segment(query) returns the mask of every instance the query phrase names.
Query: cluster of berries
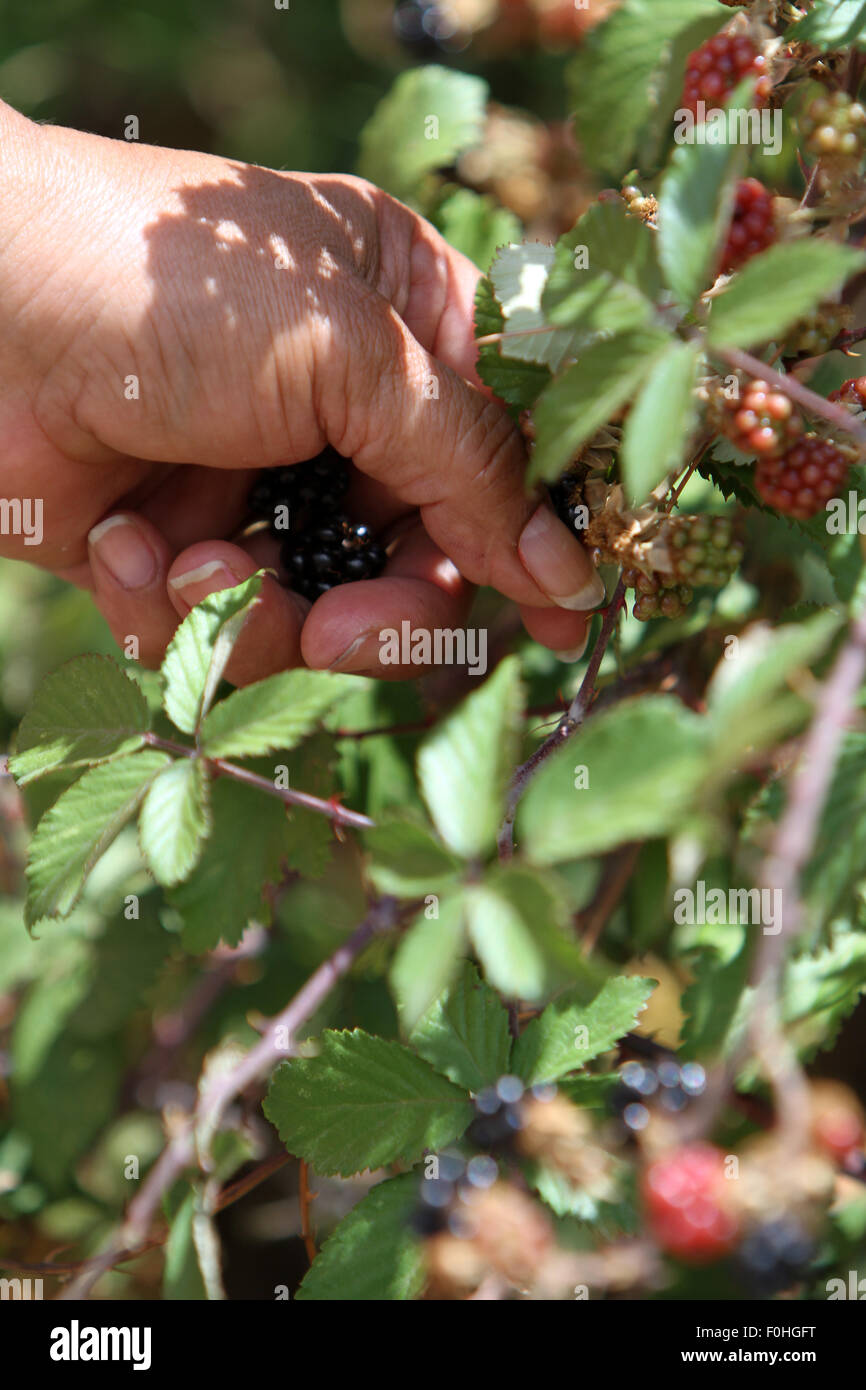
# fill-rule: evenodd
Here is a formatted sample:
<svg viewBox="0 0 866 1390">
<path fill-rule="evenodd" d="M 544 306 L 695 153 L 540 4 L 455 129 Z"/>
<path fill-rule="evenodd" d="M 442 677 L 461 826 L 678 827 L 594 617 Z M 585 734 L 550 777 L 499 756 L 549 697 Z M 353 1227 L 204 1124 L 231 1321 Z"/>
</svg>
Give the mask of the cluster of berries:
<svg viewBox="0 0 866 1390">
<path fill-rule="evenodd" d="M 291 588 L 312 602 L 337 585 L 378 576 L 387 560 L 383 547 L 376 541 L 367 525 L 353 523 L 340 509 L 350 482 L 346 461 L 330 447 L 316 458 L 297 465 L 266 470 L 255 480 L 247 501 L 251 516 L 268 522 L 273 535 L 282 542 L 281 559 Z"/>
<path fill-rule="evenodd" d="M 850 460 L 833 441 L 807 434 L 779 457 L 761 457 L 757 463 L 754 480 L 756 490 L 763 501 L 781 514 L 805 521 L 824 509 L 828 501 L 839 493 L 849 470 Z"/>
<path fill-rule="evenodd" d="M 693 598 L 693 589 L 687 584 L 666 585 L 656 576 L 651 576 L 636 568 L 629 568 L 623 571 L 622 577 L 625 588 L 634 590 L 635 598 L 632 611 L 635 618 L 642 622 L 657 618 L 677 619 L 684 615 Z"/>
<path fill-rule="evenodd" d="M 803 423 L 788 397 L 759 379 L 747 381 L 736 399 L 726 400 L 722 427 L 725 434 L 738 449 L 750 455 L 772 458 L 781 456 L 803 431 Z"/>
<path fill-rule="evenodd" d="M 671 1115 L 678 1113 L 706 1090 L 706 1075 L 702 1066 L 693 1062 L 679 1064 L 673 1056 L 665 1056 L 656 1062 L 629 1061 L 620 1069 L 618 1081 L 609 1098 L 610 1108 L 628 1131 L 634 1134 L 647 1128 L 654 1110 Z"/>
<path fill-rule="evenodd" d="M 822 305 L 810 315 L 796 323 L 785 335 L 784 354 L 785 358 L 803 355 L 813 356 L 820 355 L 829 350 L 838 334 L 852 325 L 853 313 L 850 305 L 830 302 Z"/>
<path fill-rule="evenodd" d="M 755 255 L 765 250 L 775 242 L 777 234 L 773 197 L 760 181 L 753 177 L 739 181 L 735 192 L 733 212 L 725 244 L 720 257 L 719 268 L 722 273 L 731 273 Z"/>
<path fill-rule="evenodd" d="M 841 89 L 817 96 L 806 108 L 799 121 L 807 151 L 821 158 L 823 165 L 846 170 L 856 167 L 866 151 L 866 108 Z"/>
<path fill-rule="evenodd" d="M 703 101 L 708 109 L 724 105 L 727 98 L 740 82 L 749 77 L 756 77 L 754 101 L 758 105 L 764 105 L 770 93 L 771 84 L 767 71 L 766 58 L 757 49 L 751 39 L 741 34 L 721 33 L 706 41 L 690 54 L 687 60 L 682 103 L 683 107 L 698 115 L 698 102 Z"/>
</svg>

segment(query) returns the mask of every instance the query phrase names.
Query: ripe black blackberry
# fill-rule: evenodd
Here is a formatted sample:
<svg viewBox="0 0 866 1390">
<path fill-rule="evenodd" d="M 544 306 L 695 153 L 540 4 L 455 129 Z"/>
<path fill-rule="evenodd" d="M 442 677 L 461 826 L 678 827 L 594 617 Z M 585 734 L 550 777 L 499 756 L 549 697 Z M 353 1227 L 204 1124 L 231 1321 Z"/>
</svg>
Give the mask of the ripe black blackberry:
<svg viewBox="0 0 866 1390">
<path fill-rule="evenodd" d="M 768 1297 L 783 1292 L 806 1276 L 816 1253 L 814 1241 L 798 1220 L 792 1215 L 775 1219 L 748 1232 L 741 1243 L 734 1260 L 734 1269 L 752 1293 L 758 1297 Z"/>
<path fill-rule="evenodd" d="M 338 511 L 349 485 L 348 463 L 332 448 L 326 448 L 321 454 L 306 462 L 262 471 L 254 482 L 248 497 L 248 507 L 253 516 L 269 521 L 273 532 L 279 537 L 290 531 L 299 531 L 315 519 L 326 519 Z M 277 507 L 288 508 L 288 526 L 277 526 Z"/>
<path fill-rule="evenodd" d="M 443 12 L 436 0 L 402 0 L 394 8 L 392 23 L 394 35 L 402 45 L 420 57 L 430 57 L 438 55 L 449 48 L 448 40 L 454 37 L 455 28 L 452 22 Z"/>
<path fill-rule="evenodd" d="M 293 590 L 312 602 L 337 585 L 378 577 L 386 562 L 385 550 L 373 537 L 367 525 L 351 523 L 344 515 L 337 515 L 331 520 L 312 527 L 301 534 L 291 533 L 283 546 L 281 558 Z"/>
<path fill-rule="evenodd" d="M 555 483 L 550 485 L 548 489 L 551 503 L 556 514 L 571 531 L 582 530 L 585 510 L 582 500 L 580 484 L 577 478 L 570 474 L 566 474 Z"/>
<path fill-rule="evenodd" d="M 699 1064 L 689 1062 L 682 1065 L 669 1057 L 654 1063 L 630 1061 L 623 1066 L 619 1075 L 619 1081 L 611 1093 L 609 1103 L 611 1109 L 629 1131 L 638 1132 L 647 1126 L 653 1107 L 672 1114 L 683 1110 L 691 1100 L 703 1093 L 706 1086 L 706 1074 Z"/>
<path fill-rule="evenodd" d="M 521 1103 L 524 1092 L 523 1084 L 515 1076 L 502 1076 L 496 1084 L 479 1092 L 475 1099 L 476 1118 L 470 1124 L 466 1137 L 471 1144 L 484 1151 L 507 1151 L 523 1126 Z"/>
</svg>

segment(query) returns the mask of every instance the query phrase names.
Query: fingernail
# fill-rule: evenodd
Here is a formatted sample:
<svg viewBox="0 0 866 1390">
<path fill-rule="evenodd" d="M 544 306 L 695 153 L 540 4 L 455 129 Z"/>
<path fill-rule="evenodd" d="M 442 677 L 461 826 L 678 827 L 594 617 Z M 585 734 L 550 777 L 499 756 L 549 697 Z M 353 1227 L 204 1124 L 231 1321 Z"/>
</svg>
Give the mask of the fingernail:
<svg viewBox="0 0 866 1390">
<path fill-rule="evenodd" d="M 329 665 L 327 669 L 333 671 L 345 668 L 352 660 L 365 644 L 370 634 L 363 633 L 352 641 Z M 361 669 L 365 669 L 371 662 L 367 661 L 361 664 Z"/>
<path fill-rule="evenodd" d="M 109 572 L 118 584 L 127 590 L 139 590 L 147 587 L 153 582 L 158 570 L 158 560 L 141 530 L 131 517 L 121 514 L 109 517 L 90 530 L 87 541 L 100 562 Z"/>
<path fill-rule="evenodd" d="M 585 550 L 546 503 L 541 503 L 521 533 L 518 549 L 523 564 L 537 585 L 557 606 L 573 611 L 587 611 L 598 607 L 605 597 L 605 588 Z"/>
<path fill-rule="evenodd" d="M 191 608 L 212 593 L 221 589 L 234 587 L 241 582 L 223 561 L 215 560 L 202 565 L 169 579 L 169 585 L 176 592 L 183 603 Z"/>
<path fill-rule="evenodd" d="M 572 649 L 553 652 L 558 660 L 564 663 L 572 663 L 578 660 L 585 653 L 589 635 L 589 626 L 581 644 Z"/>
</svg>

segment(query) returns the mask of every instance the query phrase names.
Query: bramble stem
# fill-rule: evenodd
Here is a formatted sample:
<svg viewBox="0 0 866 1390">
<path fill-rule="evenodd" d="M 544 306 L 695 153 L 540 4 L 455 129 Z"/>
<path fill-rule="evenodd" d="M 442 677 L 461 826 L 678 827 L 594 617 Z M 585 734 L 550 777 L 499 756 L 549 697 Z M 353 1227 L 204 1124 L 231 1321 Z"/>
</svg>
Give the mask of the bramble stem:
<svg viewBox="0 0 866 1390">
<path fill-rule="evenodd" d="M 766 382 L 813 414 L 821 416 L 842 431 L 850 435 L 866 448 L 866 427 L 842 406 L 829 401 L 801 383 L 795 376 L 780 373 L 750 354 L 739 349 L 726 349 L 714 348 L 713 354 L 735 369 L 745 372 Z"/>
</svg>

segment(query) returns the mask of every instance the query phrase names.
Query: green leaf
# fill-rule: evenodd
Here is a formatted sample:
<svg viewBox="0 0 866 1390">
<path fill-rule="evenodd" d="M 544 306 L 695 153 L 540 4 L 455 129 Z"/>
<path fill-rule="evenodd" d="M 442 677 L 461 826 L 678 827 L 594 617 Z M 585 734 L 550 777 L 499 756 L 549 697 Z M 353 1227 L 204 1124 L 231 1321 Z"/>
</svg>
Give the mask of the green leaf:
<svg viewBox="0 0 866 1390">
<path fill-rule="evenodd" d="M 139 826 L 140 843 L 154 876 L 163 886 L 172 886 L 188 878 L 199 859 L 210 828 L 209 781 L 204 763 L 198 758 L 177 760 L 158 775 L 148 791 L 142 807 Z"/>
<path fill-rule="evenodd" d="M 354 1030 L 350 1032 L 327 1031 L 322 1035 L 320 1056 L 284 1063 L 274 1074 L 264 1106 L 266 1115 L 277 1128 L 289 1151 L 313 1165 L 320 1174 L 346 1176 L 394 1162 L 415 1163 L 427 1149 L 439 1150 L 460 1136 L 474 1114 L 468 1096 L 403 1045 Z"/>
<path fill-rule="evenodd" d="M 178 628 L 167 650 L 161 669 L 165 682 L 164 709 L 177 727 L 188 734 L 196 733 L 211 704 L 240 631 L 260 592 L 263 576 L 259 573 L 233 588 L 214 593 L 195 606 Z"/>
<path fill-rule="evenodd" d="M 597 971 L 585 961 L 576 944 L 566 933 L 569 917 L 567 906 L 547 880 L 523 866 L 514 864 L 491 868 L 482 885 L 466 894 L 470 937 L 488 978 L 495 987 L 508 996 L 532 1000 L 539 999 L 561 984 L 595 977 Z"/>
<path fill-rule="evenodd" d="M 840 626 L 840 616 L 833 612 L 823 612 L 803 622 L 782 625 L 774 629 L 765 624 L 755 624 L 740 635 L 730 658 L 719 662 L 707 688 L 706 703 L 716 749 L 716 759 L 721 764 L 734 765 L 744 749 L 765 747 L 796 726 L 809 711 L 805 701 L 789 689 L 791 677 L 798 671 L 803 671 L 824 652 Z"/>
<path fill-rule="evenodd" d="M 532 406 L 541 391 L 551 378 L 550 368 L 541 363 L 519 359 L 503 354 L 500 343 L 486 343 L 478 348 L 477 371 L 482 381 L 502 400 L 509 406 L 510 413 L 515 417 Z M 503 333 L 505 329 L 505 320 L 489 279 L 485 277 L 480 280 L 476 291 L 474 321 L 476 338 Z"/>
<path fill-rule="evenodd" d="M 695 418 L 694 388 L 698 359 L 697 344 L 674 343 L 655 363 L 641 389 L 625 423 L 621 456 L 622 476 L 627 499 L 634 503 L 642 503 L 669 472 L 682 464 Z"/>
<path fill-rule="evenodd" d="M 446 196 L 431 219 L 450 244 L 472 260 L 481 271 L 486 271 L 499 248 L 520 238 L 522 225 L 511 211 L 499 205 L 490 196 L 480 195 L 467 188 L 457 188 Z"/>
<path fill-rule="evenodd" d="M 332 707 L 356 688 L 360 678 L 322 671 L 289 670 L 235 691 L 211 709 L 201 724 L 201 745 L 208 758 L 218 758 L 256 756 L 276 750 L 291 750 L 312 731 Z"/>
<path fill-rule="evenodd" d="M 815 236 L 777 245 L 752 258 L 732 280 L 728 289 L 714 300 L 708 330 L 709 348 L 744 348 L 781 338 L 792 325 L 807 315 L 866 263 L 866 255 L 861 251 Z"/>
<path fill-rule="evenodd" d="M 441 838 L 453 852 L 466 858 L 482 857 L 493 849 L 499 824 L 503 818 L 506 786 L 517 757 L 517 745 L 522 706 L 522 690 L 519 674 L 519 661 L 513 657 L 505 659 L 482 687 L 467 698 L 424 742 L 418 753 L 418 774 L 421 790 Z"/>
<path fill-rule="evenodd" d="M 378 894 L 409 898 L 437 894 L 451 885 L 463 866 L 460 860 L 443 847 L 426 826 L 404 819 L 392 818 L 363 833 L 364 846 L 371 856 L 366 873 Z"/>
<path fill-rule="evenodd" d="M 166 1243 L 162 1291 L 165 1300 L 204 1301 L 207 1297 L 193 1239 L 193 1224 L 199 1194 L 194 1189 L 187 1193 L 178 1210 L 172 1218 Z"/>
<path fill-rule="evenodd" d="M 622 843 L 665 834 L 682 822 L 705 778 L 705 756 L 709 735 L 706 722 L 672 697 L 660 695 L 629 701 L 592 719 L 578 737 L 550 759 L 533 779 L 518 811 L 518 844 L 532 862 L 546 866 L 603 851 Z"/>
<path fill-rule="evenodd" d="M 421 1243 L 411 1232 L 410 1219 L 417 1202 L 418 1182 L 416 1174 L 405 1174 L 378 1184 L 358 1203 L 327 1240 L 304 1278 L 296 1296 L 296 1300 L 339 1301 L 407 1301 L 416 1298 L 424 1287 L 426 1272 Z"/>
<path fill-rule="evenodd" d="M 586 35 L 568 70 L 576 126 L 586 164 L 606 176 L 619 176 L 630 169 L 634 150 L 653 113 L 671 45 L 686 30 L 694 31 L 694 47 L 705 36 L 720 28 L 726 17 L 715 0 L 625 0 L 606 21 Z"/>
<path fill-rule="evenodd" d="M 587 1002 L 585 986 L 565 993 L 548 1006 L 538 1018 L 529 1023 L 515 1045 L 511 1068 L 528 1085 L 556 1081 L 608 1050 L 623 1036 L 633 1029 L 655 986 L 655 981 L 634 976 L 618 976 L 607 980 L 595 996 Z"/>
<path fill-rule="evenodd" d="M 735 144 L 694 144 L 680 145 L 674 152 L 660 188 L 658 223 L 658 255 L 667 283 L 684 306 L 691 307 L 714 280 L 720 245 L 730 218 L 736 180 L 745 162 L 745 149 Z"/>
<path fill-rule="evenodd" d="M 87 772 L 63 793 L 38 823 L 31 842 L 27 870 L 28 890 L 24 917 L 31 925 L 44 916 L 66 915 L 78 900 L 88 875 L 123 827 L 136 813 L 150 786 L 171 761 L 165 753 L 144 751 L 118 761 L 97 766 Z"/>
<path fill-rule="evenodd" d="M 15 753 L 9 758 L 9 769 L 20 786 L 54 769 L 101 762 L 127 754 L 142 746 L 144 732 L 149 728 L 149 711 L 140 687 L 109 658 L 96 655 L 85 655 L 72 660 L 47 677 L 38 689 L 18 731 Z"/>
<path fill-rule="evenodd" d="M 660 331 L 639 330 L 595 343 L 581 354 L 579 361 L 570 366 L 542 392 L 534 411 L 536 443 L 528 472 L 529 483 L 555 480 L 585 442 L 630 399 L 670 341 L 668 335 Z"/>
<path fill-rule="evenodd" d="M 251 917 L 261 912 L 269 921 L 271 909 L 264 907 L 263 896 L 268 884 L 279 879 L 282 857 L 288 844 L 285 806 L 278 800 L 227 778 L 221 778 L 212 786 L 212 829 L 193 877 L 169 890 L 169 901 L 182 915 L 184 948 L 194 954 L 212 949 L 221 940 L 232 946 L 238 943 Z"/>
<path fill-rule="evenodd" d="M 818 1049 L 832 1045 L 844 1020 L 853 1012 L 866 989 L 866 934 L 839 927 L 829 945 L 811 954 L 788 961 L 783 983 L 783 1017 L 789 1036 L 804 1060 L 811 1058 Z"/>
<path fill-rule="evenodd" d="M 428 173 L 451 166 L 459 154 L 480 142 L 488 90 L 486 83 L 478 77 L 432 65 L 410 69 L 400 75 L 389 92 L 379 103 L 360 135 L 359 174 L 403 201 L 413 202 L 419 196 Z"/>
<path fill-rule="evenodd" d="M 476 1093 L 508 1072 L 511 1047 L 508 1014 L 495 992 L 481 979 L 475 966 L 465 961 L 460 976 L 421 1019 L 409 1036 L 410 1045 L 439 1072 L 461 1087 Z"/>
<path fill-rule="evenodd" d="M 462 896 L 455 895 L 444 899 L 439 905 L 439 915 L 430 919 L 423 910 L 402 937 L 395 953 L 390 972 L 390 982 L 403 1027 L 408 1032 L 439 995 L 447 988 L 455 973 L 466 945 L 465 905 Z"/>
<path fill-rule="evenodd" d="M 36 1074 L 23 1086 L 12 1076 L 10 1089 L 14 1124 L 32 1144 L 32 1172 L 53 1190 L 62 1190 L 68 1186 L 75 1161 L 89 1146 L 114 1113 L 124 1061 L 122 1048 L 107 1046 L 103 1040 L 95 1045 L 62 1037 L 57 1039 Z"/>
<path fill-rule="evenodd" d="M 811 12 L 788 29 L 786 38 L 795 42 L 809 43 L 826 52 L 851 47 L 866 48 L 866 0 L 815 0 Z"/>
<path fill-rule="evenodd" d="M 557 240 L 553 262 L 542 292 L 541 307 L 546 321 L 572 330 L 573 346 L 586 346 L 601 335 L 608 337 L 627 330 L 649 326 L 656 317 L 656 306 L 662 295 L 662 281 L 656 257 L 654 233 L 638 218 L 629 215 L 624 201 L 593 203 L 566 235 Z"/>
<path fill-rule="evenodd" d="M 502 315 L 503 331 L 511 335 L 504 346 L 510 358 L 546 365 L 555 371 L 571 352 L 575 335 L 570 331 L 553 329 L 548 332 L 538 332 L 549 322 L 542 308 L 542 295 L 555 255 L 554 248 L 544 243 L 533 242 L 504 247 L 499 252 L 489 272 L 489 279 Z"/>
</svg>

